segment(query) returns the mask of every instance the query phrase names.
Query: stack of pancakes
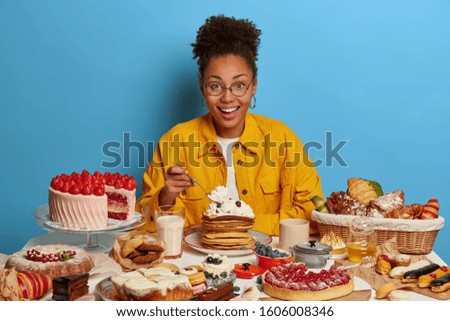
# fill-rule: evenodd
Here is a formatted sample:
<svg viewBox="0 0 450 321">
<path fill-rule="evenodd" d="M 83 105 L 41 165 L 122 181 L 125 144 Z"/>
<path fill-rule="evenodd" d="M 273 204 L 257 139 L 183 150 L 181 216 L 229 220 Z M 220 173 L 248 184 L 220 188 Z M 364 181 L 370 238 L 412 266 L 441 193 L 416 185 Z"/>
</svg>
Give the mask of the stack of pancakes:
<svg viewBox="0 0 450 321">
<path fill-rule="evenodd" d="M 239 250 L 243 248 L 251 249 L 255 244 L 255 240 L 248 231 L 248 230 L 252 229 L 254 222 L 254 218 L 233 215 L 213 216 L 203 215 L 203 223 L 204 231 L 201 237 L 201 242 L 205 248 L 225 250 Z"/>
</svg>

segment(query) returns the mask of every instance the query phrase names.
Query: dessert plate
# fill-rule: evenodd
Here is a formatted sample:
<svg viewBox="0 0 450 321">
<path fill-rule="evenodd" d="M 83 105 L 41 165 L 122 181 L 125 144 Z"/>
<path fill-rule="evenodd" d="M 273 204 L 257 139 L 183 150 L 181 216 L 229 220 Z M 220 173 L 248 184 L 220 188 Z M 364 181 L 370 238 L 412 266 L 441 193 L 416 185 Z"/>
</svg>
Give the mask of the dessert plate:
<svg viewBox="0 0 450 321">
<path fill-rule="evenodd" d="M 230 250 L 208 249 L 203 247 L 201 240 L 202 230 L 198 230 L 189 234 L 184 237 L 184 241 L 187 245 L 193 249 L 205 254 L 216 254 L 230 256 L 228 257 L 235 256 L 241 256 L 246 255 L 253 254 L 253 250 L 251 249 Z M 267 245 L 272 242 L 272 238 L 268 235 L 264 233 L 257 231 L 253 230 L 249 230 L 249 233 L 254 237 L 255 241 L 259 242 L 262 244 Z"/>
<path fill-rule="evenodd" d="M 120 301 L 120 298 L 116 296 L 114 292 L 113 293 L 111 277 L 107 277 L 98 283 L 95 288 L 95 294 L 99 296 L 103 301 Z"/>
</svg>

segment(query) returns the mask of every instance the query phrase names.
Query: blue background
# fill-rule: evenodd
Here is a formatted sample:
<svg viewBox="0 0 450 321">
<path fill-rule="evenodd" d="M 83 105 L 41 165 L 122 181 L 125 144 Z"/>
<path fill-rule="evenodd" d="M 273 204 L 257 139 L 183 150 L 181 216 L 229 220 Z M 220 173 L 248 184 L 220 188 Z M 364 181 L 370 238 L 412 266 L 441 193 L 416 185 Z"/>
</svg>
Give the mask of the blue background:
<svg viewBox="0 0 450 321">
<path fill-rule="evenodd" d="M 450 117 L 450 1 L 360 1 L 356 0 L 250 1 L 146 1 L 140 0 L 50 1 L 0 0 L 0 151 L 1 254 L 19 250 L 31 237 L 44 233 L 35 223 L 33 213 L 38 206 L 47 202 L 47 188 L 53 175 L 85 169 L 128 173 L 134 175 L 140 183 L 148 157 L 160 136 L 176 123 L 188 120 L 203 113 L 197 79 L 197 65 L 193 59 L 190 45 L 195 39 L 196 32 L 208 16 L 220 13 L 253 20 L 263 32 L 259 58 L 259 84 L 255 112 L 285 121 L 304 142 L 318 142 L 323 148 L 309 150 L 313 160 L 326 160 L 326 132 L 332 132 L 331 149 L 341 141 L 348 141 L 338 153 L 348 165 L 344 166 L 335 160 L 318 166 L 325 194 L 346 189 L 347 177 L 363 177 L 379 181 L 386 192 L 401 188 L 405 193 L 407 203 L 426 203 L 429 198 L 437 196 L 441 205 L 440 215 L 448 217 L 450 202 L 448 195 L 450 136 L 448 121 Z M 449 226 L 439 232 L 434 250 L 449 263 L 450 254 L 445 245 L 450 243 Z M 102 152 L 104 144 L 113 140 L 121 147 L 108 149 L 122 157 L 120 164 L 112 168 L 102 167 L 102 161 L 110 164 L 117 159 Z M 126 145 L 127 134 L 132 144 Z"/>
</svg>

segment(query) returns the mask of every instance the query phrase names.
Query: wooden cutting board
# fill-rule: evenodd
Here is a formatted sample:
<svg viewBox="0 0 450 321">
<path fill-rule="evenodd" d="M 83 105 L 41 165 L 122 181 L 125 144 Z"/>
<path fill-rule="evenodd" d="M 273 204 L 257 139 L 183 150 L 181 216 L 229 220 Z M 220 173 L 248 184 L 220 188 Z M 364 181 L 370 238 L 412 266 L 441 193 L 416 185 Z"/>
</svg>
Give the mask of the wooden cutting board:
<svg viewBox="0 0 450 321">
<path fill-rule="evenodd" d="M 395 284 L 399 289 L 412 291 L 435 299 L 440 300 L 450 300 L 450 289 L 442 293 L 436 293 L 432 291 L 428 288 L 421 288 L 416 285 L 418 284 L 406 284 L 402 283 L 400 279 L 396 279 L 392 278 L 388 275 L 381 275 L 376 272 L 374 268 L 353 268 L 354 276 L 358 277 L 368 282 L 371 287 L 376 290 L 381 286 L 385 284 L 390 282 Z M 350 262 L 336 261 L 336 265 L 343 265 L 350 264 Z"/>
<path fill-rule="evenodd" d="M 330 301 L 367 301 L 370 299 L 371 295 L 371 290 L 356 290 L 349 294 L 335 299 L 329 300 Z M 276 298 L 270 297 L 263 297 L 265 298 L 260 298 L 260 301 L 283 301 L 281 300 Z"/>
</svg>

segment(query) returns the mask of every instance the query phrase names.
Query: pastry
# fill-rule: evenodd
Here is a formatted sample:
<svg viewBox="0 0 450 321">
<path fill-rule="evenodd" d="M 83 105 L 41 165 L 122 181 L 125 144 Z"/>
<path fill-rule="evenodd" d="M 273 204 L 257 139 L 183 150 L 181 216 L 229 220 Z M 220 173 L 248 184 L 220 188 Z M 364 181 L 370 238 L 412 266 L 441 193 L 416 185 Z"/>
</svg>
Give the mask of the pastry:
<svg viewBox="0 0 450 321">
<path fill-rule="evenodd" d="M 233 284 L 234 283 L 226 282 L 208 289 L 202 293 L 198 295 L 198 300 L 201 301 L 225 301 L 229 300 L 234 297 L 234 288 Z"/>
<path fill-rule="evenodd" d="M 385 275 L 389 274 L 389 273 L 392 268 L 391 261 L 387 255 L 379 254 L 377 257 L 375 269 L 378 274 Z"/>
<path fill-rule="evenodd" d="M 382 299 L 388 297 L 389 294 L 393 291 L 397 289 L 397 287 L 394 283 L 390 282 L 389 282 L 380 287 L 376 290 L 376 298 L 378 299 Z"/>
<path fill-rule="evenodd" d="M 358 200 L 362 204 L 365 206 L 368 206 L 370 201 L 375 199 L 378 197 L 383 195 L 381 188 L 379 184 L 373 181 L 369 181 L 364 179 L 358 178 L 349 178 L 347 182 L 348 187 L 347 194 L 353 198 Z M 379 194 L 377 194 L 377 190 Z"/>
<path fill-rule="evenodd" d="M 238 250 L 242 248 L 251 249 L 255 243 L 254 237 L 248 231 L 254 227 L 255 215 L 251 207 L 241 200 L 234 200 L 228 197 L 228 191 L 226 187 L 218 186 L 208 196 L 212 201 L 209 205 L 208 209 L 203 213 L 202 222 L 204 230 L 201 237 L 201 243 L 205 248 L 216 249 L 234 249 Z"/>
<path fill-rule="evenodd" d="M 398 208 L 403 206 L 404 202 L 404 194 L 402 190 L 398 190 L 393 192 L 384 194 L 384 195 L 376 198 L 370 201 L 367 207 L 367 216 L 372 217 L 378 218 L 382 218 L 386 216 L 386 214 Z"/>
<path fill-rule="evenodd" d="M 426 266 L 430 264 L 430 262 L 426 260 L 421 260 L 406 266 L 402 266 L 394 267 L 389 273 L 390 277 L 400 279 L 402 279 L 404 273 Z"/>
<path fill-rule="evenodd" d="M 85 273 L 90 271 L 94 266 L 93 261 L 87 252 L 81 248 L 65 244 L 57 244 L 53 245 L 38 246 L 28 249 L 24 249 L 11 255 L 5 264 L 5 268 L 14 268 L 18 271 L 26 271 L 49 276 L 52 279 L 60 276 Z"/>
<path fill-rule="evenodd" d="M 75 275 L 70 275 L 57 278 L 53 279 L 53 294 L 52 299 L 56 301 L 73 301 L 87 294 L 89 289 L 88 282 L 89 276 L 88 272 L 83 274 Z"/>
<path fill-rule="evenodd" d="M 250 286 L 242 293 L 241 297 L 244 299 L 248 301 L 258 301 L 259 297 L 260 299 L 261 294 L 259 290 L 256 286 Z"/>
<path fill-rule="evenodd" d="M 423 207 L 422 215 L 418 218 L 421 219 L 434 219 L 438 218 L 438 214 L 440 206 L 437 199 L 435 198 L 431 198 Z"/>
<path fill-rule="evenodd" d="M 325 234 L 324 234 L 320 241 L 320 242 L 330 246 L 334 249 L 329 253 L 332 255 L 340 255 L 345 253 L 346 251 L 346 245 L 342 237 L 338 235 L 335 235 L 333 231 L 331 231 Z"/>
<path fill-rule="evenodd" d="M 201 271 L 200 271 L 193 267 L 186 267 L 181 269 L 180 268 L 179 273 L 182 275 L 186 275 L 188 278 L 193 290 L 193 295 L 195 295 L 202 292 L 207 289 L 205 274 Z"/>
<path fill-rule="evenodd" d="M 447 274 L 444 276 L 434 280 L 430 283 L 431 289 L 432 292 L 439 293 L 444 292 L 450 289 L 450 274 Z"/>
<path fill-rule="evenodd" d="M 164 267 L 170 270 L 175 273 L 177 273 L 181 270 L 180 269 L 177 265 L 170 263 L 159 263 L 153 266 L 155 268 L 160 267 Z"/>
<path fill-rule="evenodd" d="M 450 271 L 449 272 L 450 267 L 446 266 L 442 266 L 430 273 L 425 275 L 421 275 L 418 279 L 418 285 L 420 288 L 424 288 L 429 287 L 431 282 L 434 280 L 444 276 L 448 274 Z"/>
<path fill-rule="evenodd" d="M 388 295 L 389 300 L 394 301 L 409 301 L 411 296 L 411 295 L 408 291 L 402 290 L 394 290 Z"/>
<path fill-rule="evenodd" d="M 324 269 L 317 273 L 309 270 L 304 263 L 292 263 L 279 266 L 266 271 L 262 277 L 262 287 L 264 292 L 269 296 L 283 300 L 296 301 L 316 301 L 334 299 L 351 293 L 354 289 L 354 283 L 352 278 L 346 270 L 339 269 L 333 265 L 329 270 Z"/>
<path fill-rule="evenodd" d="M 133 272 L 118 275 L 111 277 L 113 290 L 121 300 L 146 301 L 170 301 L 183 300 L 193 296 L 192 287 L 187 276 L 183 275 L 178 275 L 166 268 L 161 267 L 157 268 L 139 269 Z"/>
<path fill-rule="evenodd" d="M 71 175 L 63 174 L 53 177 L 49 189 L 49 202 L 50 220 L 59 223 L 64 227 L 82 229 L 105 228 L 108 224 L 108 218 L 122 220 L 130 219 L 134 211 L 136 200 L 136 190 L 137 184 L 132 176 L 108 173 L 102 174 L 98 171 L 91 175 L 87 170 L 83 170 L 82 174 L 74 172 Z"/>
<path fill-rule="evenodd" d="M 406 266 L 410 265 L 411 261 L 411 257 L 405 254 L 397 254 L 399 255 L 395 255 L 391 260 L 391 262 L 394 267 L 401 266 Z"/>
<path fill-rule="evenodd" d="M 0 301 L 36 300 L 43 296 L 52 289 L 52 281 L 49 276 L 25 271 L 21 272 L 18 272 L 14 269 L 0 269 Z"/>
<path fill-rule="evenodd" d="M 403 274 L 402 279 L 402 283 L 412 283 L 417 282 L 419 277 L 426 274 L 431 273 L 440 267 L 439 266 L 439 265 L 433 263 L 420 268 L 408 271 Z"/>
<path fill-rule="evenodd" d="M 405 219 L 415 219 L 421 216 L 423 211 L 423 209 L 422 205 L 416 203 L 408 206 L 402 206 L 393 210 L 385 215 L 386 218 Z"/>
<path fill-rule="evenodd" d="M 357 200 L 351 197 L 346 193 L 342 191 L 339 192 L 334 192 L 328 197 L 327 201 L 327 205 L 330 212 L 335 214 L 356 215 L 365 216 L 368 209 Z"/>
<path fill-rule="evenodd" d="M 234 271 L 234 264 L 230 263 L 227 256 L 221 256 L 217 254 L 209 254 L 206 258 L 202 263 L 202 267 L 208 286 L 217 286 L 225 282 L 229 282 L 231 283 L 235 282 L 236 278 Z"/>
</svg>

